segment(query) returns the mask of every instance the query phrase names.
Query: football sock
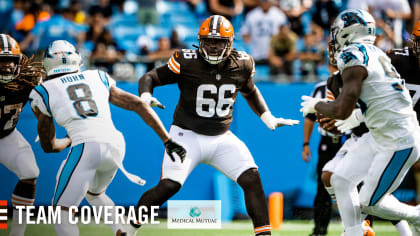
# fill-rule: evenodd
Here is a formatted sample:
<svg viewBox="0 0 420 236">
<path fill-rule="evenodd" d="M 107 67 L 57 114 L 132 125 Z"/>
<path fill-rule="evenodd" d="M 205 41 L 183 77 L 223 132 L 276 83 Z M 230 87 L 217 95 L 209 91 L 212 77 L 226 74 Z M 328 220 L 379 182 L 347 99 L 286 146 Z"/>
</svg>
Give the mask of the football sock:
<svg viewBox="0 0 420 236">
<path fill-rule="evenodd" d="M 386 194 L 376 205 L 372 206 L 362 206 L 362 210 L 367 213 L 375 215 L 379 217 L 384 218 L 390 220 L 399 220 L 403 219 L 409 221 L 416 221 L 420 218 L 419 213 L 416 207 L 412 206 L 402 203 L 398 200 L 391 194 Z"/>
<path fill-rule="evenodd" d="M 331 178 L 331 183 L 335 190 L 335 194 L 337 199 L 337 203 L 340 215 L 345 229 L 346 235 L 356 236 L 363 235 L 362 223 L 360 213 L 360 208 L 359 197 L 356 184 L 353 183 L 337 175 L 333 175 Z"/>
<path fill-rule="evenodd" d="M 363 229 L 362 224 L 360 224 L 350 227 L 345 228 L 345 232 L 344 235 L 347 236 L 363 236 L 364 232 Z"/>
<path fill-rule="evenodd" d="M 412 236 L 412 232 L 407 221 L 406 220 L 402 220 L 395 224 L 394 223 L 395 228 L 396 228 L 400 235 L 401 236 Z"/>
<path fill-rule="evenodd" d="M 69 211 L 65 210 L 61 210 L 61 224 L 54 224 L 54 227 L 56 232 L 58 236 L 77 236 L 79 235 L 79 231 L 77 225 L 75 224 L 70 224 L 69 221 Z"/>
<path fill-rule="evenodd" d="M 11 229 L 9 236 L 23 236 L 25 232 L 27 222 L 26 221 L 26 212 L 24 209 L 22 212 L 22 216 L 21 214 L 22 220 L 22 224 L 19 224 L 19 214 L 17 209 L 14 209 L 13 211 L 13 215 Z"/>
<path fill-rule="evenodd" d="M 110 206 L 115 207 L 115 205 L 113 201 L 104 193 L 103 193 L 99 195 L 94 195 L 87 193 L 85 197 L 91 206 L 97 206 L 95 207 L 102 206 Z M 113 230 L 114 234 L 119 230 L 117 229 L 121 229 L 123 227 L 119 224 L 106 224 Z M 116 222 L 116 216 L 114 211 L 112 211 L 112 213 L 109 218 L 112 222 Z M 104 219 L 104 216 L 105 212 L 103 211 L 101 215 L 101 218 Z"/>
<path fill-rule="evenodd" d="M 256 227 L 254 228 L 254 232 L 256 236 L 261 235 L 271 235 L 271 227 L 270 225 L 266 225 L 264 226 Z"/>
<path fill-rule="evenodd" d="M 268 208 L 267 203 L 259 174 L 256 168 L 251 168 L 242 173 L 237 180 L 237 182 L 242 188 L 244 192 L 246 208 L 249 215 L 253 222 L 254 227 L 254 231 L 256 235 L 271 235 L 271 228 L 268 216 Z"/>
<path fill-rule="evenodd" d="M 158 184 L 158 185 L 149 190 L 144 193 L 138 202 L 137 207 L 136 205 L 137 210 L 140 206 L 145 206 L 149 209 L 148 210 L 146 214 L 150 214 L 151 210 L 151 206 L 160 206 L 176 193 L 180 190 L 181 186 L 179 183 L 168 179 L 162 179 Z M 133 227 L 140 227 L 140 225 L 136 222 L 130 222 Z M 140 219 L 139 216 L 137 216 L 137 219 Z"/>
<path fill-rule="evenodd" d="M 325 186 L 325 188 L 333 200 L 336 201 L 336 197 L 334 188 L 332 186 L 328 187 Z"/>
<path fill-rule="evenodd" d="M 19 181 L 16 185 L 14 191 L 12 195 L 12 203 L 13 207 L 20 206 L 32 206 L 34 202 L 35 193 L 36 189 L 36 182 L 30 183 Z M 18 211 L 14 207 L 13 213 L 12 224 L 10 234 L 12 236 L 23 236 L 27 225 L 26 218 L 26 211 L 22 211 L 22 218 L 23 220 L 21 225 L 18 221 L 19 217 Z"/>
</svg>

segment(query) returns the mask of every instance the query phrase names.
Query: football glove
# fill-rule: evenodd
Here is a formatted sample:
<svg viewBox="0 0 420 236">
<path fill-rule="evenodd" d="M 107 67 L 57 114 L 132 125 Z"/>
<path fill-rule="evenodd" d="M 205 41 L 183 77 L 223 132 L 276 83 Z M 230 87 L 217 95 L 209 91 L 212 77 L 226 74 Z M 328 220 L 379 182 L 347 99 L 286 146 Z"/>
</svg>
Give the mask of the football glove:
<svg viewBox="0 0 420 236">
<path fill-rule="evenodd" d="M 166 152 L 170 157 L 173 162 L 175 162 L 175 158 L 173 154 L 175 152 L 180 158 L 182 164 L 184 160 L 186 155 L 186 151 L 183 146 L 169 139 L 168 141 L 164 143 Z"/>
<path fill-rule="evenodd" d="M 326 99 L 316 98 L 304 95 L 304 96 L 301 97 L 303 101 L 301 104 L 302 108 L 299 110 L 303 113 L 303 117 L 306 117 L 307 114 L 316 112 L 315 107 L 315 105 L 319 102 L 326 102 Z"/>
<path fill-rule="evenodd" d="M 336 121 L 335 125 L 340 132 L 344 133 L 360 125 L 364 120 L 363 113 L 362 115 L 361 109 L 354 109 L 352 113 L 347 119 L 343 120 L 337 120 L 337 123 Z"/>
<path fill-rule="evenodd" d="M 147 92 L 141 94 L 140 99 L 152 107 L 158 107 L 164 110 L 165 106 L 161 104 L 158 100 L 149 93 Z"/>
<path fill-rule="evenodd" d="M 299 122 L 298 120 L 286 119 L 280 118 L 276 118 L 272 115 L 270 111 L 265 111 L 260 117 L 261 119 L 266 125 L 270 130 L 275 130 L 275 128 L 285 126 L 290 126 L 294 125 L 299 124 Z"/>
</svg>

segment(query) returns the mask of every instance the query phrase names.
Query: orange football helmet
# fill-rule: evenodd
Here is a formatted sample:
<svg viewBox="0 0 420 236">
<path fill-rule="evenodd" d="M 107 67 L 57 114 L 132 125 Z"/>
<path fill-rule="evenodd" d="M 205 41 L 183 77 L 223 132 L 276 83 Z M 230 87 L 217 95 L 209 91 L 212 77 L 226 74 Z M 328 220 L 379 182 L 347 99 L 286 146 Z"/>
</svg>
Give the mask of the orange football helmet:
<svg viewBox="0 0 420 236">
<path fill-rule="evenodd" d="M 198 35 L 199 45 L 200 43 L 199 51 L 202 56 L 205 60 L 211 64 L 217 64 L 221 62 L 227 58 L 231 53 L 234 36 L 234 30 L 232 25 L 229 20 L 222 16 L 218 15 L 213 15 L 208 18 L 204 20 L 200 27 Z"/>
<path fill-rule="evenodd" d="M 414 25 L 413 30 L 411 35 L 413 43 L 413 50 L 419 60 L 420 60 L 420 21 L 419 21 Z"/>
<path fill-rule="evenodd" d="M 15 79 L 19 75 L 22 58 L 22 54 L 19 46 L 15 39 L 8 35 L 4 34 L 0 34 L 0 83 L 7 83 Z"/>
</svg>

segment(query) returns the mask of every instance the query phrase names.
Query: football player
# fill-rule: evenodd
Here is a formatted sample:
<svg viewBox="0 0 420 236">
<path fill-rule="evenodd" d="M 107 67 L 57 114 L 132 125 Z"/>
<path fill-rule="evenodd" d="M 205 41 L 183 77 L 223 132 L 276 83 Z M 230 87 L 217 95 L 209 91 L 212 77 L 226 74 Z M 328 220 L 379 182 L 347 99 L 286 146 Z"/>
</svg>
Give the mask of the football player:
<svg viewBox="0 0 420 236">
<path fill-rule="evenodd" d="M 329 118 L 324 118 L 318 119 L 321 127 L 333 132 L 346 132 L 351 129 L 352 133 L 351 136 L 345 142 L 343 146 L 337 153 L 334 158 L 323 167 L 321 178 L 325 188 L 332 198 L 335 199 L 335 193 L 334 189 L 331 185 L 331 177 L 337 167 L 342 160 L 346 155 L 348 153 L 353 149 L 357 150 L 359 145 L 363 145 L 362 136 L 369 131 L 364 122 L 357 120 L 351 118 L 345 120 L 336 122 L 336 121 Z M 327 87 L 328 100 L 333 101 L 340 93 L 343 83 L 339 72 L 338 71 L 328 78 Z M 412 233 L 406 220 L 391 220 L 391 223 L 394 225 L 401 236 L 411 236 Z M 373 218 L 372 216 L 366 216 L 366 219 L 363 224 L 364 231 L 364 235 L 369 236 L 374 235 L 374 232 L 370 225 L 371 225 Z M 355 169 L 352 174 L 359 170 Z M 362 172 L 360 175 L 367 174 Z M 329 63 L 335 63 L 333 60 Z M 362 214 L 362 220 L 364 218 Z M 359 186 L 363 184 L 362 182 Z"/>
<path fill-rule="evenodd" d="M 395 49 L 388 51 L 387 55 L 391 58 L 392 63 L 398 72 L 405 81 L 405 86 L 409 89 L 412 96 L 413 101 L 414 109 L 417 113 L 417 116 L 420 120 L 420 103 L 418 103 L 420 96 L 420 81 L 419 77 L 420 73 L 420 20 L 414 25 L 411 36 L 412 42 L 412 47 L 406 47 L 403 49 Z"/>
<path fill-rule="evenodd" d="M 409 169 L 418 159 L 419 152 L 420 130 L 412 104 L 409 92 L 404 86 L 403 81 L 395 70 L 386 54 L 373 45 L 375 38 L 375 21 L 369 13 L 361 10 L 346 10 L 337 17 L 331 28 L 331 48 L 338 66 L 343 82 L 343 87 L 339 96 L 333 101 L 328 103 L 308 97 L 303 97 L 302 110 L 304 114 L 317 112 L 334 119 L 344 120 L 351 116 L 362 116 L 370 132 L 362 136 L 358 143 L 358 148 L 352 149 L 346 155 L 331 177 L 331 184 L 334 188 L 338 206 L 345 229 L 345 235 L 363 235 L 360 208 L 366 213 L 376 215 L 390 220 L 404 219 L 410 222 L 415 226 L 420 226 L 420 211 L 415 207 L 409 206 L 398 201 L 391 194 L 399 185 Z M 358 102 L 360 107 L 360 113 L 356 114 L 353 110 Z M 364 183 L 358 194 L 356 187 L 363 179 Z"/>
<path fill-rule="evenodd" d="M 394 49 L 387 52 L 387 55 L 391 58 L 391 62 L 402 77 L 405 78 L 405 85 L 410 91 L 413 101 L 414 110 L 416 111 L 418 120 L 419 119 L 420 107 L 416 104 L 420 95 L 418 93 L 420 86 L 420 82 L 418 79 L 420 65 L 419 58 L 415 55 L 420 55 L 419 47 L 420 33 L 420 20 L 414 27 L 411 36 L 413 43 L 411 48 L 407 47 L 403 49 Z M 343 150 L 338 154 L 334 160 L 327 164 L 323 171 L 323 178 L 326 188 L 333 197 L 334 193 L 334 190 L 330 183 L 330 178 L 335 168 L 348 151 L 364 133 L 368 132 L 367 128 L 364 124 L 357 126 L 360 123 L 355 119 L 347 119 L 344 121 L 340 121 L 337 126 L 344 131 L 353 127 L 353 137 L 346 142 L 349 142 Z M 342 86 L 342 80 L 340 74 L 338 73 L 329 78 L 327 86 L 332 97 L 337 97 Z M 392 221 L 401 235 L 411 235 L 411 232 L 405 220 L 400 221 Z M 331 122 L 329 126 L 333 129 L 335 122 Z M 333 59 L 333 56 L 329 57 Z M 413 174 L 409 172 L 408 174 Z"/>
<path fill-rule="evenodd" d="M 253 76 L 255 71 L 253 58 L 246 53 L 232 49 L 234 30 L 231 24 L 224 16 L 214 15 L 203 21 L 198 32 L 199 48 L 195 50 L 189 49 L 184 49 L 176 51 L 169 60 L 167 64 L 146 73 L 139 81 L 139 93 L 142 99 L 153 106 L 158 103 L 156 98 L 152 97 L 153 89 L 158 86 L 177 83 L 180 90 L 180 98 L 174 114 L 174 120 L 170 130 L 170 134 L 174 140 L 185 146 L 187 153 L 185 160 L 177 159 L 170 155 L 164 153 L 161 179 L 158 185 L 144 193 L 136 207 L 143 206 L 161 205 L 172 196 L 177 193 L 192 170 L 200 163 L 205 163 L 214 167 L 241 186 L 244 191 L 247 210 L 253 222 L 255 235 L 271 235 L 266 199 L 257 168 L 252 156 L 245 144 L 234 135 L 229 129 L 232 119 L 233 106 L 239 91 L 247 101 L 251 108 L 271 130 L 281 126 L 298 124 L 298 121 L 273 117 L 260 92 L 253 82 Z M 130 232 L 133 236 L 139 225 L 133 223 Z"/>
<path fill-rule="evenodd" d="M 38 132 L 42 148 L 46 152 L 58 152 L 71 145 L 71 149 L 67 158 L 62 164 L 57 177 L 57 182 L 53 199 L 53 206 L 61 206 L 62 223 L 54 225 L 58 235 L 79 236 L 77 225 L 70 224 L 68 220 L 70 206 L 78 206 L 84 197 L 93 206 L 114 206 L 113 201 L 106 195 L 105 191 L 119 168 L 126 173 L 122 166 L 125 150 L 125 144 L 123 136 L 114 126 L 111 117 L 109 103 L 137 113 L 159 136 L 165 144 L 167 153 L 175 152 L 182 158 L 186 155 L 183 147 L 173 142 L 157 115 L 151 108 L 138 97 L 117 88 L 114 80 L 106 73 L 100 70 L 92 70 L 80 71 L 81 57 L 72 45 L 64 40 L 58 40 L 51 43 L 44 53 L 43 64 L 47 74 L 47 78 L 43 84 L 34 88 L 30 94 L 31 106 L 38 120 Z M 57 139 L 53 119 L 67 130 L 68 137 L 61 139 Z M 116 235 L 123 233 L 119 225 L 110 225 Z"/>
<path fill-rule="evenodd" d="M 41 65 L 33 62 L 22 53 L 18 44 L 13 38 L 5 34 L 0 34 L 0 147 L 1 151 L 0 158 L 0 163 L 16 174 L 19 179 L 12 194 L 12 204 L 14 207 L 22 205 L 29 206 L 33 206 L 36 189 L 36 180 L 39 174 L 39 170 L 32 149 L 30 145 L 16 128 L 20 113 L 28 100 L 30 91 L 41 82 L 45 74 Z M 10 235 L 23 236 L 26 228 L 26 220 L 22 224 L 18 224 L 18 212 L 15 208 L 13 212 L 13 220 Z M 23 218 L 27 212 L 23 212 Z"/>
</svg>

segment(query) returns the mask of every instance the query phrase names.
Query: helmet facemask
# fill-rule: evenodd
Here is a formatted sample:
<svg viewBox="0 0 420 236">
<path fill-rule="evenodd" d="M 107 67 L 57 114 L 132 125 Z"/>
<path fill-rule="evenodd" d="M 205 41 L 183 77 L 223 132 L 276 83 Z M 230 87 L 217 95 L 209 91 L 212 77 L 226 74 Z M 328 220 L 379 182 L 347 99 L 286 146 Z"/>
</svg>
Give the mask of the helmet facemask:
<svg viewBox="0 0 420 236">
<path fill-rule="evenodd" d="M 229 38 L 219 37 L 209 37 L 201 36 L 199 40 L 200 44 L 200 50 L 201 54 L 205 60 L 211 64 L 217 64 L 221 62 L 227 58 L 230 54 L 232 44 L 231 43 Z"/>
<path fill-rule="evenodd" d="M 219 63 L 225 60 L 229 56 L 231 52 L 234 35 L 234 30 L 230 22 L 225 17 L 218 15 L 213 15 L 208 18 L 201 23 L 200 29 L 198 35 L 198 39 L 200 44 L 199 51 L 200 55 L 209 63 L 214 65 Z"/>
<path fill-rule="evenodd" d="M 82 60 L 79 54 L 72 44 L 64 40 L 58 40 L 51 43 L 44 53 L 43 65 L 45 69 L 48 77 L 49 76 L 60 74 L 79 72 L 80 70 Z"/>
<path fill-rule="evenodd" d="M 21 55 L 6 55 L 2 54 L 1 56 L 0 54 L 0 83 L 8 83 L 15 79 L 19 74 L 20 70 Z"/>
<path fill-rule="evenodd" d="M 335 66 L 337 63 L 337 62 L 334 55 L 334 44 L 331 40 L 328 44 L 328 48 L 329 62 L 330 64 Z"/>
</svg>

